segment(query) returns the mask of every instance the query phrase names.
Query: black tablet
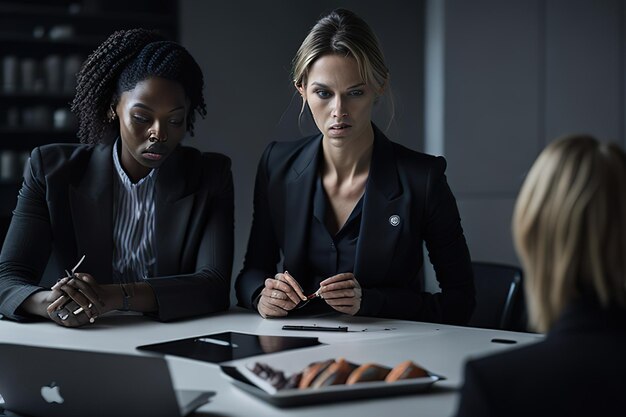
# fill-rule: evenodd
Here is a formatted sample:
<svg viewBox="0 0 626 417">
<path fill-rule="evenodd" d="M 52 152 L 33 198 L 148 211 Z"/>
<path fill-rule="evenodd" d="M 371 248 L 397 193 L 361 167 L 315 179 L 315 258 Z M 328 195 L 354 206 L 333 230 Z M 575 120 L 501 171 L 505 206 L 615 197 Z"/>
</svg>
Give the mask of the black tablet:
<svg viewBox="0 0 626 417">
<path fill-rule="evenodd" d="M 249 357 L 295 349 L 311 347 L 324 344 L 314 337 L 269 336 L 234 332 L 224 332 L 220 333 L 139 346 L 136 349 L 172 355 L 213 363 L 220 363 Z"/>
</svg>

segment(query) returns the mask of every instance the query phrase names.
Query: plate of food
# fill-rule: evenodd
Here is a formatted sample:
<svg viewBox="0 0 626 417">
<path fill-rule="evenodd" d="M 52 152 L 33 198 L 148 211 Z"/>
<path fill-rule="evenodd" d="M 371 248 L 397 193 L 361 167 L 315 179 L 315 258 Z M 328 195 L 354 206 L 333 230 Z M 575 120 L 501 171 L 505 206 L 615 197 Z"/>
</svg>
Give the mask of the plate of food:
<svg viewBox="0 0 626 417">
<path fill-rule="evenodd" d="M 221 366 L 222 372 L 234 385 L 250 394 L 279 407 L 286 407 L 367 398 L 413 394 L 426 391 L 436 382 L 446 378 L 435 374 L 408 360 L 391 367 L 375 363 L 356 364 L 340 358 L 313 362 L 299 372 L 288 374 L 263 362 L 255 362 L 239 366 Z"/>
</svg>

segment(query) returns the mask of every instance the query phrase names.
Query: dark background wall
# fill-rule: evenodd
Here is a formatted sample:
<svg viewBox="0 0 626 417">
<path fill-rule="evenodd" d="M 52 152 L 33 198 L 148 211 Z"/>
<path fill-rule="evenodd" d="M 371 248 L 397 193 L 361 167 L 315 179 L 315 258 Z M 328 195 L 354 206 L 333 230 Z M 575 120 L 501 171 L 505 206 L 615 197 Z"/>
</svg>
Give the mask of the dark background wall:
<svg viewBox="0 0 626 417">
<path fill-rule="evenodd" d="M 301 133 L 297 121 L 301 104 L 290 78 L 290 63 L 304 37 L 319 17 L 336 7 L 344 7 L 352 10 L 365 19 L 379 37 L 391 74 L 391 85 L 395 103 L 395 120 L 387 131 L 391 138 L 413 149 L 421 149 L 423 142 L 422 90 L 423 74 L 422 54 L 423 42 L 423 2 L 393 0 L 384 2 L 368 0 L 338 1 L 296 1 L 290 0 L 209 2 L 190 0 L 182 0 L 180 6 L 180 40 L 196 58 L 204 71 L 208 117 L 197 124 L 196 138 L 188 138 L 187 143 L 202 149 L 225 153 L 232 158 L 235 187 L 236 223 L 236 243 L 234 275 L 240 270 L 248 237 L 252 213 L 253 184 L 259 157 L 268 143 L 273 140 L 293 140 L 311 132 L 311 125 Z M 388 124 L 389 114 L 387 103 L 382 100 L 374 118 L 382 128 Z"/>
<path fill-rule="evenodd" d="M 571 133 L 584 132 L 625 145 L 626 54 L 625 35 L 626 9 L 624 0 L 428 0 L 426 8 L 426 49 L 428 58 L 425 82 L 427 87 L 426 102 L 427 151 L 444 154 L 449 162 L 448 175 L 451 186 L 455 192 L 473 259 L 518 264 L 512 243 L 510 223 L 516 197 L 527 171 L 541 150 L 557 137 Z"/>
</svg>

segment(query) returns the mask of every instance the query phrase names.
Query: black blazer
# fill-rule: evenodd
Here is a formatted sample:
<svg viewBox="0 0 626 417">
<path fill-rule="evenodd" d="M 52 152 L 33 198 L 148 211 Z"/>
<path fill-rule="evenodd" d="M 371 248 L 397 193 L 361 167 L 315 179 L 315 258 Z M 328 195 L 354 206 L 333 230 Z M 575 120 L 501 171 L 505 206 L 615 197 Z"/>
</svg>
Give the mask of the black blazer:
<svg viewBox="0 0 626 417">
<path fill-rule="evenodd" d="M 112 283 L 113 223 L 113 182 L 115 173 L 111 145 L 54 144 L 33 149 L 10 226 L 0 256 L 0 312 L 9 318 L 20 320 L 28 318 L 19 314 L 18 307 L 30 294 L 43 288 L 48 288 L 85 254 L 86 258 L 79 270 L 92 274 L 102 284 Z M 229 159 L 223 155 L 200 152 L 192 148 L 179 146 L 162 165 L 157 176 L 155 195 L 155 245 L 156 255 L 155 276 L 147 280 L 156 295 L 159 320 L 169 320 L 228 309 L 233 250 L 233 186 Z"/>
<path fill-rule="evenodd" d="M 446 165 L 444 158 L 431 156 L 413 151 L 390 141 L 374 126 L 375 138 L 368 182 L 366 186 L 359 239 L 353 273 L 364 290 L 359 315 L 465 324 L 472 313 L 474 304 L 474 285 L 469 253 L 463 233 L 455 200 L 447 184 L 444 173 Z M 281 271 L 286 269 L 297 279 L 307 293 L 315 291 L 307 266 L 307 235 L 312 214 L 313 191 L 318 172 L 322 135 L 317 135 L 292 142 L 271 143 L 266 149 L 259 163 L 255 186 L 253 223 L 243 268 L 235 283 L 239 305 L 249 308 L 264 285 L 264 279 L 275 276 L 281 253 L 284 259 Z M 419 273 L 423 263 L 422 244 L 425 240 L 442 292 L 433 294 L 423 292 L 423 279 Z M 396 214 L 401 221 L 394 227 L 390 218 Z"/>
<path fill-rule="evenodd" d="M 516 416 L 550 417 L 559 416 L 578 417 L 601 416 L 605 417 L 622 416 L 626 413 L 626 361 L 624 357 L 626 350 L 626 310 L 603 310 L 592 303 L 578 303 L 571 308 L 555 324 L 543 342 L 468 362 L 465 369 L 465 380 L 457 413 L 457 417 Z"/>
</svg>

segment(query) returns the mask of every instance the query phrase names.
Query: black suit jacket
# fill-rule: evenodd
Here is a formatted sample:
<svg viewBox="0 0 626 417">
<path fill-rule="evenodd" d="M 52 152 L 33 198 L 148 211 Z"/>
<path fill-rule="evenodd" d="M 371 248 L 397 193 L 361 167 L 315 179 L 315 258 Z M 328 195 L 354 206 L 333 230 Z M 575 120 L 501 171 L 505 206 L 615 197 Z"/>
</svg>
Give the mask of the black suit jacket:
<svg viewBox="0 0 626 417">
<path fill-rule="evenodd" d="M 474 304 L 474 285 L 469 253 L 462 230 L 455 200 L 447 184 L 444 173 L 447 162 L 441 157 L 434 157 L 410 150 L 389 140 L 374 126 L 375 138 L 369 176 L 365 194 L 354 272 L 364 291 L 359 315 L 465 324 L 472 313 Z M 318 135 L 291 142 L 270 143 L 259 162 L 255 188 L 253 222 L 243 269 L 235 282 L 239 305 L 252 309 L 254 299 L 264 286 L 264 280 L 275 275 L 282 251 L 283 265 L 299 282 L 307 293 L 315 291 L 307 265 L 308 234 L 312 211 L 313 191 L 318 172 L 322 136 Z M 424 293 L 420 272 L 423 263 L 422 246 L 425 240 L 442 292 L 435 294 Z M 390 220 L 395 214 L 401 221 L 395 227 Z"/>
<path fill-rule="evenodd" d="M 626 350 L 626 310 L 603 310 L 593 303 L 583 302 L 573 306 L 555 324 L 543 342 L 468 362 L 465 369 L 465 381 L 458 410 L 457 417 L 517 416 L 550 417 L 559 416 L 578 417 L 601 416 L 605 417 L 624 416 L 626 412 L 626 361 L 624 357 Z"/>
<path fill-rule="evenodd" d="M 33 150 L 11 223 L 0 256 L 0 313 L 12 319 L 25 319 L 17 308 L 30 294 L 43 288 L 48 288 L 85 254 L 85 260 L 79 269 L 92 275 L 102 284 L 112 283 L 113 225 L 113 181 L 116 174 L 113 164 L 111 145 L 54 144 L 41 147 Z M 179 146 L 162 165 L 157 176 L 155 195 L 155 244 L 156 256 L 155 275 L 147 280 L 156 295 L 159 320 L 169 320 L 228 309 L 233 250 L 233 186 L 229 159 L 223 155 L 201 152 L 191 148 Z"/>
</svg>

